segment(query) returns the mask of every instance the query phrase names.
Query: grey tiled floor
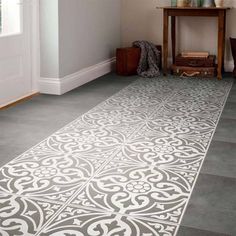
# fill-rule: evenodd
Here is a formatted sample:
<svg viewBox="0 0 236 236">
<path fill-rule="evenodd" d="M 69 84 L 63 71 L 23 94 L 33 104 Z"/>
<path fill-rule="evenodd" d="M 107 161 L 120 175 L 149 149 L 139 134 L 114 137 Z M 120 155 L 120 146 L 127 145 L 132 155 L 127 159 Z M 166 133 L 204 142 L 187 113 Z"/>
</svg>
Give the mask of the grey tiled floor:
<svg viewBox="0 0 236 236">
<path fill-rule="evenodd" d="M 39 95 L 26 102 L 20 104 L 5 110 L 0 110 L 0 166 L 4 165 L 14 157 L 22 153 L 70 122 L 91 109 L 95 106 L 108 98 L 137 79 L 138 77 L 126 78 L 110 75 L 102 77 L 68 93 L 61 96 L 45 95 Z"/>
<path fill-rule="evenodd" d="M 194 190 L 179 231 L 178 236 L 217 236 L 236 235 L 236 156 L 236 85 L 234 85 L 224 110 L 201 172 Z M 138 77 L 133 77 L 125 78 L 110 74 L 61 96 L 39 95 L 28 101 L 0 112 L 0 166 L 1 166 L 50 135 L 52 133 L 95 106 L 134 81 Z"/>
<path fill-rule="evenodd" d="M 179 231 L 178 236 L 198 236 L 215 236 L 236 235 L 236 155 L 236 84 L 235 82 L 229 96 L 224 110 L 217 128 L 200 174 L 196 185 L 193 192 Z"/>
</svg>

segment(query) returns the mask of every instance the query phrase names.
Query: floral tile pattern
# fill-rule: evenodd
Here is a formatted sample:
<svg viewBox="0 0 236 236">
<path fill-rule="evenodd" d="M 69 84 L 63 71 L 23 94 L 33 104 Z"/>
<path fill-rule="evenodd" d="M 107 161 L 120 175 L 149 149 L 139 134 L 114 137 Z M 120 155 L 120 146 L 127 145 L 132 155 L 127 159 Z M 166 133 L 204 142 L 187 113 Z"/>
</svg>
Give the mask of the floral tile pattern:
<svg viewBox="0 0 236 236">
<path fill-rule="evenodd" d="M 21 235 L 28 236 L 34 235 L 55 213 L 61 206 L 61 205 L 53 203 L 45 202 L 37 200 L 33 200 L 28 198 L 12 195 L 6 193 L 0 192 L 0 235 L 5 236 Z"/>
<path fill-rule="evenodd" d="M 4 166 L 0 168 L 0 215 L 0 236 L 7 236 L 23 235 L 28 236 L 83 236 L 92 235 L 101 236 L 105 235 L 136 236 L 175 236 L 207 151 L 232 84 L 231 80 L 160 78 L 158 79 L 140 79 L 135 82 L 66 126 Z"/>
<path fill-rule="evenodd" d="M 85 236 L 89 235 L 104 236 L 112 235 L 123 236 L 135 236 L 139 235 L 146 236 L 171 236 L 177 231 L 177 226 L 166 223 L 160 223 L 148 220 L 135 218 L 128 216 L 124 216 L 116 214 L 109 213 L 104 212 L 104 213 L 93 210 L 72 207 L 68 206 L 62 213 L 58 215 L 56 219 L 39 235 L 42 236 Z"/>
<path fill-rule="evenodd" d="M 99 159 L 89 156 L 84 157 L 73 154 L 61 154 L 55 153 L 55 155 L 42 157 L 31 157 L 33 158 L 15 160 L 2 167 L 0 173 L 0 190 L 21 195 L 32 197 L 37 197 L 41 199 L 54 200 L 65 202 L 73 193 L 89 179 L 104 162 L 104 159 Z"/>
<path fill-rule="evenodd" d="M 131 140 L 124 145 L 123 144 L 122 150 L 115 155 L 113 159 L 117 161 L 122 161 L 134 163 L 139 163 L 157 166 L 160 167 L 170 167 L 178 169 L 186 170 L 197 171 L 202 161 L 203 161 L 204 153 L 206 150 L 204 146 L 200 143 L 192 140 L 185 137 L 178 136 L 168 137 L 169 136 L 161 137 L 155 136 L 155 132 L 145 137 L 140 135 Z"/>
<path fill-rule="evenodd" d="M 162 169 L 152 166 L 138 166 L 134 164 L 118 163 L 112 161 L 104 167 L 85 188 L 71 203 L 84 206 L 101 209 L 105 211 L 117 212 L 134 216 L 149 217 L 147 218 L 158 220 L 164 220 L 168 222 L 177 223 L 182 210 L 185 205 L 189 195 L 196 173 L 190 173 L 182 171 L 178 171 Z"/>
</svg>

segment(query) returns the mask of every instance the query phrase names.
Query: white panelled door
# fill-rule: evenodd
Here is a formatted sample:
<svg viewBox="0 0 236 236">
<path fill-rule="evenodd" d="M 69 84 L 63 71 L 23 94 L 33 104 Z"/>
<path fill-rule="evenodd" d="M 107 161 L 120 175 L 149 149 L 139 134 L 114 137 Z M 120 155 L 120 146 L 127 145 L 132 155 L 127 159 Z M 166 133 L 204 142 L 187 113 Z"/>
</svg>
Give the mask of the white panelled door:
<svg viewBox="0 0 236 236">
<path fill-rule="evenodd" d="M 1 107 L 17 100 L 31 94 L 32 92 L 31 60 L 31 7 L 30 0 L 0 0 L 0 107 Z"/>
</svg>

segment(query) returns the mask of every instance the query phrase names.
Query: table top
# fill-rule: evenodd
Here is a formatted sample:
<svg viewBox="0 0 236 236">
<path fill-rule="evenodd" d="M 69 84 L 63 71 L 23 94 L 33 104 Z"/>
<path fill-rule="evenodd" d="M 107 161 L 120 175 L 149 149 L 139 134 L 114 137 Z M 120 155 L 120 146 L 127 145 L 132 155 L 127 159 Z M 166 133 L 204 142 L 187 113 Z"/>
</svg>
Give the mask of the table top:
<svg viewBox="0 0 236 236">
<path fill-rule="evenodd" d="M 208 10 L 229 10 L 233 8 L 231 7 L 179 7 L 167 6 L 163 6 L 161 7 L 157 7 L 157 9 L 161 9 L 174 10 L 203 10 L 201 11 Z"/>
</svg>

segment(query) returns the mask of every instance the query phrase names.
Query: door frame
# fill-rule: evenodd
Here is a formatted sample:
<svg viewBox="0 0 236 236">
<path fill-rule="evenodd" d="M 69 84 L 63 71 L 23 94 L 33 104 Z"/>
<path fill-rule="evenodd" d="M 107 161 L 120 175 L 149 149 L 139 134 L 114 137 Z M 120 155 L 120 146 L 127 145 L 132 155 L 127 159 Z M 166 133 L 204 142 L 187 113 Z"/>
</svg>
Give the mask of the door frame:
<svg viewBox="0 0 236 236">
<path fill-rule="evenodd" d="M 30 31 L 31 37 L 31 55 L 32 63 L 31 67 L 32 85 L 32 95 L 33 93 L 37 93 L 39 92 L 39 88 L 38 83 L 40 76 L 40 31 L 39 33 L 40 25 L 39 26 L 40 22 L 39 16 L 40 16 L 39 12 L 40 8 L 39 3 L 40 0 L 31 0 L 31 17 L 30 15 L 31 21 L 31 33 Z"/>
<path fill-rule="evenodd" d="M 30 7 L 29 17 L 30 23 L 30 52 L 31 66 L 30 70 L 31 82 L 31 91 L 23 96 L 16 99 L 12 100 L 7 103 L 0 105 L 0 110 L 6 108 L 7 108 L 13 104 L 17 104 L 19 101 L 24 100 L 33 96 L 34 95 L 39 93 L 39 88 L 38 84 L 40 76 L 40 30 L 39 32 L 40 26 L 40 20 L 39 16 L 40 16 L 39 12 L 40 8 L 39 3 L 40 0 L 26 0 L 24 1 L 29 1 Z"/>
</svg>

